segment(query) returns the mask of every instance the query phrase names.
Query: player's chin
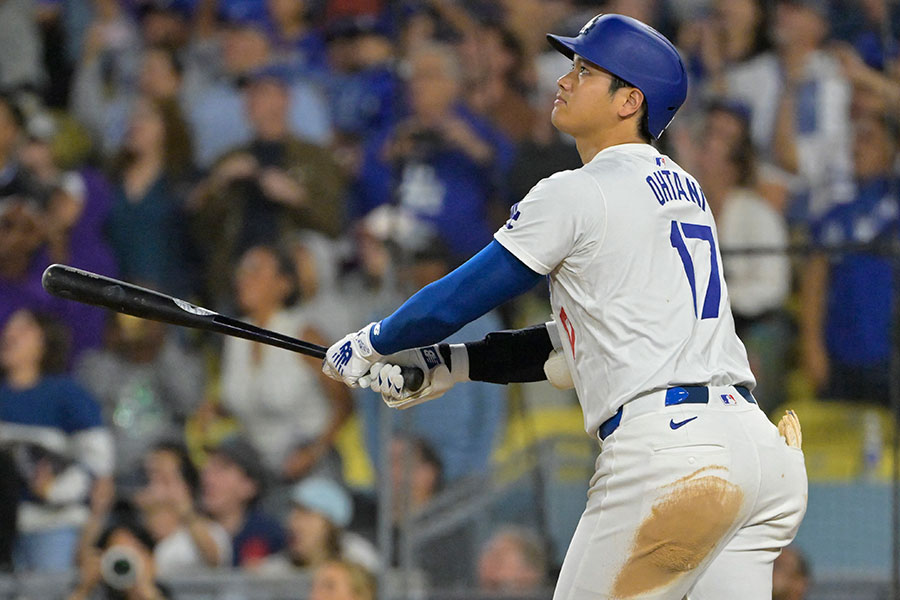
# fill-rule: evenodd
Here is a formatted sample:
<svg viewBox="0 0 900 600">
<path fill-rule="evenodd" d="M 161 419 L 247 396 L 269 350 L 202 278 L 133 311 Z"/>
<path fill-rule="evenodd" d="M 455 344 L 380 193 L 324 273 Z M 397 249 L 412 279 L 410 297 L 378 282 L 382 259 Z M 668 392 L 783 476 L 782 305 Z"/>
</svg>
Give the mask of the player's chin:
<svg viewBox="0 0 900 600">
<path fill-rule="evenodd" d="M 569 133 L 567 125 L 567 116 L 565 113 L 565 105 L 560 106 L 558 105 L 553 107 L 551 114 L 550 119 L 553 126 L 560 131 L 564 133 Z"/>
</svg>

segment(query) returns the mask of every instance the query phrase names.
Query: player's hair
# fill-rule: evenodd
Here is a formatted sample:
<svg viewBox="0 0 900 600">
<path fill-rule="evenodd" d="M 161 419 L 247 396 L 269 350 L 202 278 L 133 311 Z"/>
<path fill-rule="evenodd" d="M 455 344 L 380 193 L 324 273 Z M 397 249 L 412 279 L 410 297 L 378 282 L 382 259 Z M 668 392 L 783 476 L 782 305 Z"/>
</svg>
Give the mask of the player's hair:
<svg viewBox="0 0 900 600">
<path fill-rule="evenodd" d="M 407 451 L 411 450 L 415 452 L 418 460 L 434 469 L 435 473 L 435 482 L 434 491 L 435 493 L 441 490 L 444 484 L 444 468 L 443 463 L 433 446 L 424 438 L 416 436 L 400 436 L 399 439 L 406 445 Z"/>
<path fill-rule="evenodd" d="M 295 261 L 286 248 L 280 245 L 270 244 L 257 244 L 246 251 L 245 254 L 251 250 L 257 250 L 265 252 L 274 258 L 276 262 L 276 266 L 278 275 L 286 279 L 289 285 L 289 291 L 284 301 L 285 306 L 293 306 L 299 299 L 299 284 Z"/>
<path fill-rule="evenodd" d="M 155 444 L 152 449 L 153 452 L 168 452 L 175 456 L 179 464 L 179 472 L 190 492 L 192 499 L 196 498 L 200 485 L 200 477 L 197 469 L 190 457 L 187 447 L 181 442 L 174 440 L 163 440 Z"/>
<path fill-rule="evenodd" d="M 638 120 L 638 134 L 645 142 L 650 143 L 653 138 L 650 132 L 648 114 L 646 102 L 646 97 L 645 97 Z M 638 87 L 611 73 L 611 80 L 609 90 L 610 96 L 618 90 L 625 87 Z"/>
<path fill-rule="evenodd" d="M 548 569 L 548 559 L 545 541 L 534 531 L 525 527 L 514 525 L 507 525 L 502 527 L 490 539 L 507 538 L 514 543 L 525 563 L 541 575 L 542 581 L 546 577 Z"/>
<path fill-rule="evenodd" d="M 21 310 L 31 318 L 40 330 L 43 341 L 43 350 L 40 361 L 40 370 L 42 375 L 51 374 L 57 374 L 65 372 L 67 367 L 70 348 L 70 333 L 67 327 L 56 317 L 48 314 L 27 309 Z"/>
<path fill-rule="evenodd" d="M 730 149 L 728 158 L 734 165 L 738 172 L 737 183 L 744 187 L 750 187 L 756 180 L 756 157 L 755 150 L 750 140 L 742 140 Z"/>
<path fill-rule="evenodd" d="M 343 570 L 347 575 L 350 581 L 350 586 L 355 600 L 375 600 L 377 593 L 377 580 L 371 572 L 360 564 L 351 561 L 343 560 L 331 560 L 321 566 L 332 565 L 337 566 Z"/>
</svg>

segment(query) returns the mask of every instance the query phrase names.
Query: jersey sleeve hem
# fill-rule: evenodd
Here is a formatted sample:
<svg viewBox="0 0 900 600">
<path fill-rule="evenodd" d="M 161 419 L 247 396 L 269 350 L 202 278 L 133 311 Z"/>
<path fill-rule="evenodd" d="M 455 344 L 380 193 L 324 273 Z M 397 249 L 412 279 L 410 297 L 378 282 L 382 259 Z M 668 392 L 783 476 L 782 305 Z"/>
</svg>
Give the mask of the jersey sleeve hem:
<svg viewBox="0 0 900 600">
<path fill-rule="evenodd" d="M 545 265 L 540 261 L 535 258 L 517 243 L 503 234 L 503 229 L 494 234 L 494 239 L 504 247 L 508 251 L 529 268 L 537 273 L 544 275 L 549 274 L 552 268 Z"/>
</svg>

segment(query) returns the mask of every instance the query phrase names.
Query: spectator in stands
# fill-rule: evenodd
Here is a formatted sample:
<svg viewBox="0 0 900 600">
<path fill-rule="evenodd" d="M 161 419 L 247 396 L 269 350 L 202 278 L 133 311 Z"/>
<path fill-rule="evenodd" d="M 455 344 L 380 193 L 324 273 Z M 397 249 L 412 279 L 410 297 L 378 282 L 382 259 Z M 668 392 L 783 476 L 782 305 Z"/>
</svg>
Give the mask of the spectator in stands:
<svg viewBox="0 0 900 600">
<path fill-rule="evenodd" d="M 135 281 L 182 296 L 187 295 L 189 284 L 186 268 L 186 235 L 182 199 L 178 186 L 179 179 L 186 174 L 183 169 L 190 164 L 190 137 L 176 104 L 163 103 L 147 98 L 142 98 L 135 103 L 125 144 L 114 164 L 115 197 L 108 228 L 110 239 L 118 261 L 121 275 L 126 280 Z"/>
<path fill-rule="evenodd" d="M 87 352 L 76 365 L 77 379 L 98 398 L 116 441 L 117 461 L 116 479 L 126 492 L 134 491 L 145 455 L 158 441 L 183 431 L 186 419 L 202 399 L 205 382 L 203 361 L 200 356 L 185 349 L 165 324 L 120 314 L 111 316 L 107 330 L 107 348 Z"/>
<path fill-rule="evenodd" d="M 102 421 L 99 407 L 94 399 L 70 378 L 60 375 L 67 361 L 67 333 L 57 320 L 23 309 L 13 314 L 0 334 L 0 365 L 5 380 L 0 389 L 0 443 L 11 450 L 22 481 L 18 520 L 18 535 L 14 556 L 16 568 L 24 570 L 63 571 L 72 566 L 80 528 L 88 518 L 88 509 L 84 503 L 96 481 L 106 481 L 112 474 L 114 458 L 112 439 Z"/>
<path fill-rule="evenodd" d="M 377 582 L 373 574 L 364 567 L 351 562 L 340 560 L 332 560 L 318 567 L 314 574 L 309 600 L 375 600 L 377 596 Z"/>
<path fill-rule="evenodd" d="M 270 43 L 262 23 L 251 19 L 228 23 L 221 51 L 222 65 L 214 71 L 208 73 L 206 63 L 201 61 L 192 70 L 185 99 L 190 109 L 188 115 L 197 143 L 195 157 L 198 166 L 206 170 L 224 153 L 233 147 L 251 142 L 257 126 L 252 116 L 246 112 L 241 87 L 246 79 L 274 65 Z M 285 73 L 287 130 L 292 134 L 311 143 L 324 144 L 330 142 L 331 128 L 327 105 L 321 92 L 309 78 L 293 73 L 283 66 Z"/>
<path fill-rule="evenodd" d="M 46 202 L 46 191 L 21 163 L 20 151 L 25 123 L 25 118 L 17 102 L 10 96 L 0 94 L 0 227 L 2 231 L 0 239 L 0 327 L 15 310 L 21 307 L 37 307 L 48 310 L 52 305 L 46 294 L 41 292 L 40 283 L 42 265 L 36 264 L 37 252 L 44 240 L 43 221 L 43 209 Z"/>
<path fill-rule="evenodd" d="M 712 3 L 710 14 L 704 18 L 690 18 L 682 22 L 678 37 L 679 47 L 687 54 L 689 67 L 696 80 L 702 84 L 701 100 L 722 95 L 727 91 L 730 77 L 746 68 L 751 60 L 771 48 L 770 33 L 770 10 L 767 3 L 759 0 L 717 0 Z"/>
<path fill-rule="evenodd" d="M 280 481 L 293 481 L 314 471 L 340 477 L 339 463 L 334 446 L 335 437 L 352 412 L 348 389 L 337 386 L 321 372 L 320 362 L 292 352 L 229 336 L 225 341 L 222 362 L 221 398 L 223 407 L 236 416 L 249 440 L 260 454 L 265 468 Z M 324 345 L 324 338 L 310 323 L 309 316 L 290 307 L 297 294 L 294 265 L 288 256 L 272 246 L 257 246 L 248 250 L 241 259 L 235 275 L 236 299 L 241 312 L 252 324 Z"/>
<path fill-rule="evenodd" d="M 895 251 L 900 209 L 896 190 L 900 184 L 893 169 L 898 151 L 897 125 L 888 119 L 867 117 L 855 123 L 854 169 L 857 191 L 854 201 L 835 207 L 813 226 L 813 241 L 822 251 L 812 256 L 804 270 L 801 295 L 803 309 L 800 314 L 802 359 L 807 374 L 816 388 L 829 398 L 889 404 L 889 365 L 893 332 L 896 324 L 892 322 L 896 289 L 896 264 L 883 251 Z M 849 244 L 869 245 L 871 249 L 863 250 L 841 247 Z"/>
<path fill-rule="evenodd" d="M 226 439 L 210 452 L 201 471 L 202 505 L 204 510 L 231 535 L 233 566 L 251 568 L 258 567 L 266 557 L 282 550 L 285 545 L 285 533 L 278 521 L 258 507 L 258 502 L 265 490 L 265 469 L 254 447 L 242 437 L 233 436 Z"/>
<path fill-rule="evenodd" d="M 894 119 L 900 119 L 900 58 L 895 59 L 893 69 L 882 72 L 866 64 L 861 55 L 849 45 L 841 44 L 836 44 L 833 49 L 834 54 L 840 61 L 845 75 L 853 85 L 854 93 L 852 110 L 855 117 L 867 114 L 887 113 Z"/>
<path fill-rule="evenodd" d="M 400 267 L 395 240 L 400 235 L 411 232 L 416 223 L 392 206 L 383 205 L 370 213 L 351 229 L 348 236 L 350 244 L 343 259 L 337 287 L 345 317 L 352 323 L 350 329 L 369 323 L 383 310 L 393 310 L 404 300 L 398 283 Z"/>
<path fill-rule="evenodd" d="M 392 124 L 397 117 L 400 102 L 401 84 L 395 66 L 395 50 L 384 20 L 370 17 L 360 17 L 352 20 L 342 20 L 331 24 L 328 33 L 328 46 L 330 71 L 327 83 L 334 126 L 339 136 L 354 136 L 364 142 Z"/>
<path fill-rule="evenodd" d="M 341 559 L 364 565 L 367 569 L 376 570 L 380 566 L 376 549 L 363 537 L 346 529 L 352 518 L 353 506 L 350 494 L 338 483 L 331 479 L 313 476 L 305 479 L 295 485 L 291 492 L 292 506 L 287 520 L 288 542 L 287 548 L 280 554 L 270 557 L 260 568 L 260 573 L 285 575 L 299 569 L 318 567 L 329 561 Z"/>
<path fill-rule="evenodd" d="M 774 562 L 772 600 L 805 600 L 811 581 L 811 573 L 809 564 L 803 553 L 795 545 L 784 548 Z"/>
<path fill-rule="evenodd" d="M 453 47 L 436 44 L 418 49 L 410 58 L 408 89 L 411 114 L 379 140 L 380 153 L 368 157 L 361 173 L 359 186 L 369 195 L 361 201 L 361 209 L 366 210 L 391 201 L 395 184 L 400 206 L 444 238 L 455 255 L 469 256 L 489 241 L 496 224 L 490 217 L 490 207 L 502 194 L 498 185 L 506 177 L 513 155 L 513 148 L 503 135 L 462 105 L 461 68 Z"/>
<path fill-rule="evenodd" d="M 726 96 L 748 106 L 751 114 L 751 136 L 756 147 L 764 157 L 785 170 L 800 176 L 796 188 L 798 199 L 791 207 L 788 217 L 802 223 L 817 218 L 831 206 L 849 199 L 852 194 L 850 148 L 851 133 L 849 116 L 850 88 L 836 60 L 821 47 L 828 34 L 827 4 L 813 0 L 779 0 L 776 5 L 773 32 L 775 49 L 761 54 L 726 73 Z"/>
<path fill-rule="evenodd" d="M 789 347 L 789 321 L 784 309 L 791 283 L 790 259 L 785 253 L 754 256 L 728 255 L 727 250 L 761 248 L 777 252 L 785 250 L 788 243 L 788 228 L 784 218 L 757 191 L 757 162 L 742 111 L 727 104 L 715 104 L 709 108 L 706 117 L 707 125 L 699 142 L 703 157 L 695 170 L 717 222 L 723 259 L 723 272 L 730 292 L 736 331 L 746 347 L 752 369 L 757 379 L 757 394 L 769 402 L 766 409 L 781 405 L 785 400 L 785 381 Z"/>
<path fill-rule="evenodd" d="M 346 251 L 342 240 L 334 240 L 318 232 L 303 230 L 291 236 L 284 245 L 295 267 L 299 296 L 297 309 L 325 339 L 338 339 L 342 332 L 361 325 L 354 311 L 347 308 L 347 296 L 340 288 L 342 274 L 341 272 L 343 255 Z"/>
<path fill-rule="evenodd" d="M 303 74 L 321 74 L 328 70 L 324 35 L 311 22 L 307 0 L 267 0 L 268 23 L 275 61 L 288 66 L 293 71 Z"/>
<path fill-rule="evenodd" d="M 192 32 L 192 21 L 194 9 L 194 0 L 143 0 L 138 8 L 139 21 L 142 41 L 146 47 L 165 47 L 181 52 L 188 46 Z"/>
<path fill-rule="evenodd" d="M 888 71 L 900 56 L 900 31 L 897 27 L 900 22 L 900 7 L 892 3 L 877 1 L 865 1 L 857 3 L 844 3 L 843 11 L 837 15 L 834 27 L 836 31 L 841 24 L 852 29 L 847 36 L 855 50 L 869 67 L 881 71 Z"/>
<path fill-rule="evenodd" d="M 246 110 L 253 127 L 253 139 L 246 145 L 234 148 L 217 162 L 210 174 L 193 192 L 192 201 L 199 242 L 205 248 L 211 292 L 216 297 L 223 293 L 221 282 L 226 282 L 234 260 L 255 243 L 275 243 L 290 231 L 299 228 L 314 229 L 335 237 L 341 230 L 343 219 L 343 175 L 327 150 L 297 138 L 290 130 L 287 119 L 289 106 L 287 74 L 283 68 L 273 67 L 254 73 L 246 89 Z"/>
<path fill-rule="evenodd" d="M 470 585 L 473 565 L 467 560 L 446 561 L 446 556 L 471 557 L 475 551 L 475 533 L 468 522 L 432 536 L 413 545 L 408 545 L 408 533 L 425 523 L 429 522 L 428 511 L 438 493 L 443 489 L 445 480 L 442 463 L 435 449 L 421 437 L 399 436 L 392 439 L 390 445 L 390 480 L 392 487 L 392 516 L 394 524 L 394 549 L 391 564 L 421 569 L 427 579 L 428 585 L 436 589 L 463 588 Z"/>
<path fill-rule="evenodd" d="M 0 174 L 0 198 L 6 198 L 12 196 L 35 196 L 36 186 L 29 173 L 21 167 L 19 160 L 19 151 L 25 126 L 25 117 L 17 102 L 12 96 L 0 94 Z"/>
<path fill-rule="evenodd" d="M 105 177 L 96 169 L 83 165 L 64 171 L 58 121 L 45 112 L 31 116 L 27 126 L 28 138 L 21 151 L 21 163 L 41 184 L 50 190 L 43 221 L 45 245 L 37 260 L 41 268 L 52 263 L 61 263 L 109 276 L 117 276 L 115 257 L 107 241 L 105 229 L 112 205 L 112 189 Z M 108 312 L 103 309 L 74 302 L 58 302 L 54 310 L 70 328 L 72 335 L 72 362 L 76 362 L 84 350 L 101 348 Z"/>
<path fill-rule="evenodd" d="M 104 82 L 104 65 L 93 53 L 98 50 L 88 45 L 74 79 L 71 98 L 71 109 L 83 124 L 89 128 L 100 149 L 105 156 L 114 156 L 127 141 L 129 121 L 136 100 L 141 97 L 149 98 L 154 102 L 163 105 L 171 104 L 170 111 L 180 110 L 183 63 L 172 48 L 165 46 L 152 46 L 143 51 L 140 57 L 137 85 L 110 89 Z M 176 165 L 173 159 L 173 166 L 188 167 L 192 164 L 191 148 L 187 146 L 177 158 L 182 164 Z"/>
<path fill-rule="evenodd" d="M 395 430 L 424 439 L 439 455 L 444 478 L 448 482 L 467 476 L 483 474 L 487 469 L 496 438 L 506 420 L 506 387 L 478 382 L 460 393 L 455 389 L 448 391 L 445 397 L 408 414 L 391 411 L 391 419 Z M 421 247 L 411 253 L 404 283 L 411 289 L 417 290 L 444 276 L 454 268 L 455 263 L 447 247 L 439 238 L 430 237 L 421 241 Z M 377 397 L 365 390 L 357 395 L 357 405 L 364 420 L 367 448 L 374 464 L 379 464 L 379 415 L 383 402 Z M 450 343 L 481 339 L 489 333 L 503 328 L 499 315 L 492 311 L 467 325 L 445 340 Z"/>
<path fill-rule="evenodd" d="M 526 75 L 524 50 L 519 39 L 512 31 L 498 24 L 481 24 L 465 36 L 460 46 L 460 56 L 466 65 L 465 74 L 466 101 L 469 107 L 478 115 L 488 120 L 514 143 L 519 143 L 530 137 L 538 116 L 525 94 L 525 88 L 522 78 Z"/>
<path fill-rule="evenodd" d="M 148 482 L 135 496 L 135 502 L 141 511 L 142 522 L 155 540 L 153 555 L 157 572 L 162 577 L 189 572 L 193 570 L 231 565 L 231 539 L 222 526 L 199 513 L 195 505 L 195 500 L 199 487 L 199 474 L 191 462 L 183 445 L 171 442 L 160 442 L 145 457 L 144 470 Z"/>
<path fill-rule="evenodd" d="M 501 528 L 489 538 L 482 548 L 478 558 L 478 586 L 481 591 L 492 593 L 513 594 L 539 591 L 546 585 L 548 565 L 544 541 L 534 532 L 521 527 L 507 526 Z"/>
<path fill-rule="evenodd" d="M 154 539 L 131 513 L 121 513 L 111 517 L 90 553 L 80 565 L 78 583 L 67 600 L 152 600 L 169 599 L 173 597 L 168 588 L 157 581 L 158 570 L 153 557 Z M 110 559 L 117 559 L 116 562 L 128 562 L 129 570 L 122 574 L 123 566 L 116 567 L 110 564 Z"/>
<path fill-rule="evenodd" d="M 398 73 L 394 44 L 388 33 L 386 20 L 369 17 L 359 17 L 352 20 L 340 20 L 328 27 L 328 49 L 330 70 L 326 85 L 336 136 L 332 146 L 335 158 L 350 176 L 350 184 L 347 196 L 347 215 L 353 222 L 371 211 L 370 192 L 365 187 L 363 171 L 382 166 L 370 158 L 377 156 L 381 149 L 384 131 L 395 123 L 401 109 L 402 99 L 402 81 Z"/>
<path fill-rule="evenodd" d="M 397 524 L 423 510 L 444 486 L 443 464 L 434 448 L 424 439 L 417 437 L 397 437 L 392 439 L 390 445 L 390 480 L 393 491 L 393 521 Z"/>
<path fill-rule="evenodd" d="M 36 309 L 45 312 L 53 311 L 57 304 L 41 287 L 42 264 L 40 264 L 38 251 L 44 242 L 43 225 L 43 212 L 35 200 L 25 197 L 0 198 L 0 328 L 4 325 L 15 311 L 22 309 Z"/>
</svg>

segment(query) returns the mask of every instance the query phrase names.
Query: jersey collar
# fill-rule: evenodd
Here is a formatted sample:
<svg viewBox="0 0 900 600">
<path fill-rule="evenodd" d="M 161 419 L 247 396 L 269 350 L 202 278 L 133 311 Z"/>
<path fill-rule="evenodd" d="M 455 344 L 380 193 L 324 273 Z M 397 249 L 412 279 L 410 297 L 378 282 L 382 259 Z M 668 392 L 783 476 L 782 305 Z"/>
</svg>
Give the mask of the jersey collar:
<svg viewBox="0 0 900 600">
<path fill-rule="evenodd" d="M 658 150 L 650 144 L 644 143 L 624 143 L 607 147 L 596 154 L 587 164 L 596 161 L 599 157 L 607 155 L 611 153 L 626 152 L 634 154 L 641 154 L 651 156 L 655 156 L 660 154 Z"/>
</svg>

